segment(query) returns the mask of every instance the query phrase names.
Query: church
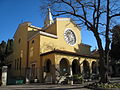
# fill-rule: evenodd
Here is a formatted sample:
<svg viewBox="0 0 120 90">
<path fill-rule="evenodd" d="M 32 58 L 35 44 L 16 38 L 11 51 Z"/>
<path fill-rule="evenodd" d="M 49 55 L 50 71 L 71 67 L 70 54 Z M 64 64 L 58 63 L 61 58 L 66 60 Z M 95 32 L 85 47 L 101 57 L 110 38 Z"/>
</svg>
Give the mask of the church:
<svg viewBox="0 0 120 90">
<path fill-rule="evenodd" d="M 42 83 L 59 83 L 62 76 L 68 75 L 72 76 L 78 74 L 82 74 L 84 75 L 86 73 L 89 79 L 92 73 L 98 73 L 97 71 L 98 61 L 97 63 L 98 58 L 97 58 L 91 54 L 90 47 L 92 46 L 85 44 L 84 44 L 80 41 L 82 41 L 81 34 L 81 28 L 70 18 L 57 18 L 53 20 L 52 15 L 50 10 L 49 8 L 46 17 L 44 21 L 44 27 L 41 28 L 39 27 L 34 26 L 29 22 L 20 23 L 14 35 L 14 51 L 7 62 L 8 67 L 8 77 L 16 79 L 16 80 L 21 79 L 25 80 L 25 82 L 32 82 L 36 81 Z"/>
</svg>

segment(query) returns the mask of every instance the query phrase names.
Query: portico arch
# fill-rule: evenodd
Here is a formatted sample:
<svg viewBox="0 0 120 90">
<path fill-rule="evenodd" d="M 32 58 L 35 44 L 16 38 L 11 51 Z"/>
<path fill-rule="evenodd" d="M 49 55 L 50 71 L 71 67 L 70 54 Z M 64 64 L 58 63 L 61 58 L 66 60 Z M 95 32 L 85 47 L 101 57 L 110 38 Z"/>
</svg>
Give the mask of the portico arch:
<svg viewBox="0 0 120 90">
<path fill-rule="evenodd" d="M 90 66 L 88 61 L 86 60 L 84 60 L 83 63 L 83 74 L 84 78 L 88 79 L 89 77 L 90 79 Z"/>
<path fill-rule="evenodd" d="M 45 63 L 45 71 L 48 73 L 50 73 L 51 69 L 51 60 L 49 58 Z"/>
<path fill-rule="evenodd" d="M 62 58 L 60 62 L 60 71 L 61 75 L 64 75 L 69 74 L 69 62 L 66 58 Z"/>
<path fill-rule="evenodd" d="M 52 67 L 51 69 L 52 65 L 51 60 L 49 59 L 47 59 L 44 64 L 44 79 L 46 83 L 52 83 L 52 77 L 53 79 L 52 74 Z"/>
<path fill-rule="evenodd" d="M 97 74 L 97 64 L 94 60 L 92 63 L 92 74 Z"/>
<path fill-rule="evenodd" d="M 72 69 L 73 75 L 78 74 L 80 74 L 80 68 L 78 60 L 74 59 L 76 60 L 73 60 L 72 65 Z"/>
</svg>

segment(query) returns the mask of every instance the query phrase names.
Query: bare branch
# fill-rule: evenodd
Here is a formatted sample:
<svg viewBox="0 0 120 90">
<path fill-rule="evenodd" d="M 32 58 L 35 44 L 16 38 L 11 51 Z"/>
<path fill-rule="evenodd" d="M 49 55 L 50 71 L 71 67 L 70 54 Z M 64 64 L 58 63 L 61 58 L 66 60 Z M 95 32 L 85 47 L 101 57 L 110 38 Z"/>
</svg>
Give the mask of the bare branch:
<svg viewBox="0 0 120 90">
<path fill-rule="evenodd" d="M 63 11 L 56 11 L 54 12 L 59 12 L 61 13 L 54 15 L 56 16 L 65 14 L 69 14 L 80 18 L 86 23 L 87 23 L 87 27 L 92 31 L 95 31 L 94 26 L 87 20 L 86 19 L 86 18 L 78 14 L 72 13 L 73 12 Z"/>
<path fill-rule="evenodd" d="M 72 3 L 69 3 L 63 0 L 61 0 L 61 1 L 71 7 L 75 15 L 76 12 L 75 9 L 71 4 Z"/>
<path fill-rule="evenodd" d="M 109 16 L 109 19 L 112 19 L 113 17 L 120 16 L 120 13 L 116 14 L 115 14 L 111 16 Z"/>
<path fill-rule="evenodd" d="M 96 7 L 96 0 L 94 0 L 94 7 L 93 18 L 93 24 L 95 28 L 95 20 L 96 22 L 95 14 L 97 10 Z"/>
</svg>

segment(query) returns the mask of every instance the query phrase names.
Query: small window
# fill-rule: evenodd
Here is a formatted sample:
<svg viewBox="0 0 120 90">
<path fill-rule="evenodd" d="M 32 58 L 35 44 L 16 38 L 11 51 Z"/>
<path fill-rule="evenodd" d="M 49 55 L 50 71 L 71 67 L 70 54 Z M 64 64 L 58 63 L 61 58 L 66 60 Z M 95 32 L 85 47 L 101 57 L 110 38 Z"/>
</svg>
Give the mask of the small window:
<svg viewBox="0 0 120 90">
<path fill-rule="evenodd" d="M 21 40 L 19 37 L 18 43 L 20 44 Z"/>
<path fill-rule="evenodd" d="M 23 56 L 23 50 L 21 50 L 21 59 Z"/>
<path fill-rule="evenodd" d="M 19 59 L 17 59 L 17 71 L 19 68 Z"/>
<path fill-rule="evenodd" d="M 20 71 L 21 69 L 21 59 L 20 57 L 19 66 Z"/>
<path fill-rule="evenodd" d="M 30 50 L 30 57 L 34 56 L 33 55 L 33 49 L 35 48 L 31 47 Z"/>
<path fill-rule="evenodd" d="M 32 45 L 34 42 L 34 40 L 32 40 Z"/>
<path fill-rule="evenodd" d="M 16 69 L 16 58 L 15 60 L 15 71 Z"/>
</svg>

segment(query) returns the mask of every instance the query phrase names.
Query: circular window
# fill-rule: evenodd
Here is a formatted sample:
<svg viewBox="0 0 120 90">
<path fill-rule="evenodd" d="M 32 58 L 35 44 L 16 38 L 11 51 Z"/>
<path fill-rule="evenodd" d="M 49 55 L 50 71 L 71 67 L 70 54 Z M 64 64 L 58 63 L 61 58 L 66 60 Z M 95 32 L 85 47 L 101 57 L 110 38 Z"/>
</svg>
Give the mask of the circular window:
<svg viewBox="0 0 120 90">
<path fill-rule="evenodd" d="M 65 29 L 64 35 L 65 41 L 70 45 L 74 45 L 76 42 L 76 38 L 75 34 L 71 29 L 67 29 L 66 31 Z"/>
</svg>

